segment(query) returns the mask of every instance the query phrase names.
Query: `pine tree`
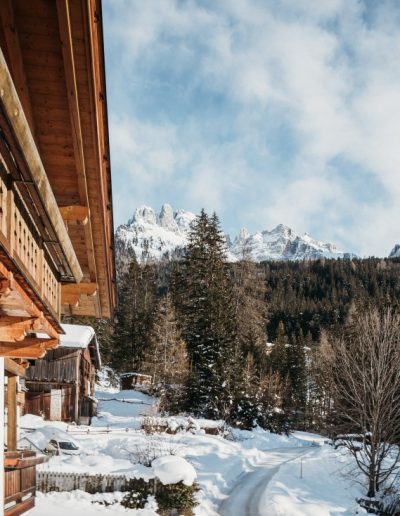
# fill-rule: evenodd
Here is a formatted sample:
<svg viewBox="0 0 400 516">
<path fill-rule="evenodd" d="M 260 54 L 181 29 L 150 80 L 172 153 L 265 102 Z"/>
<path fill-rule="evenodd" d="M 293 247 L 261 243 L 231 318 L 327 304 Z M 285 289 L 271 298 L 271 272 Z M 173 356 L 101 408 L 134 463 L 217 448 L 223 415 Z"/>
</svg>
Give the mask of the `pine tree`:
<svg viewBox="0 0 400 516">
<path fill-rule="evenodd" d="M 189 237 L 187 253 L 182 263 L 179 279 L 176 283 L 178 303 L 183 320 L 183 337 L 187 344 L 191 367 L 191 372 L 188 387 L 187 409 L 195 413 L 217 418 L 229 416 L 234 399 L 234 362 L 236 350 L 235 319 L 235 310 L 232 284 L 225 261 L 225 240 L 220 230 L 218 218 L 215 214 L 210 218 L 203 210 L 196 219 Z"/>
<path fill-rule="evenodd" d="M 274 345 L 270 354 L 270 367 L 272 372 L 278 372 L 283 379 L 288 375 L 287 350 L 288 345 L 289 347 L 289 342 L 286 334 L 284 325 L 282 321 L 280 321 L 278 326 L 277 337 L 274 343 Z"/>
<path fill-rule="evenodd" d="M 178 383 L 185 383 L 188 370 L 188 357 L 185 343 L 182 339 L 178 328 L 175 310 L 171 300 L 171 296 L 168 294 L 159 301 L 149 337 L 149 347 L 145 355 L 144 371 L 152 375 L 154 384 L 163 386 Z"/>
<path fill-rule="evenodd" d="M 244 259 L 233 266 L 235 305 L 235 314 L 237 329 L 237 338 L 244 357 L 250 354 L 253 356 L 259 374 L 265 369 L 267 355 L 266 340 L 266 328 L 267 308 L 265 300 L 265 275 L 262 269 L 255 263 L 248 259 Z"/>
<path fill-rule="evenodd" d="M 307 392 L 306 394 L 307 387 L 306 364 L 305 343 L 301 329 L 298 335 L 292 335 L 288 345 L 286 347 L 286 358 L 287 374 L 290 385 L 290 404 L 294 420 L 293 423 L 296 427 L 304 423 L 304 419 L 306 408 Z"/>
<path fill-rule="evenodd" d="M 112 366 L 118 371 L 141 371 L 149 345 L 149 336 L 154 317 L 155 307 L 156 284 L 154 270 L 151 265 L 140 265 L 134 256 L 127 272 L 123 274 L 119 282 L 118 297 L 118 309 L 116 313 L 117 321 L 113 338 L 114 342 L 114 352 L 112 356 Z"/>
</svg>

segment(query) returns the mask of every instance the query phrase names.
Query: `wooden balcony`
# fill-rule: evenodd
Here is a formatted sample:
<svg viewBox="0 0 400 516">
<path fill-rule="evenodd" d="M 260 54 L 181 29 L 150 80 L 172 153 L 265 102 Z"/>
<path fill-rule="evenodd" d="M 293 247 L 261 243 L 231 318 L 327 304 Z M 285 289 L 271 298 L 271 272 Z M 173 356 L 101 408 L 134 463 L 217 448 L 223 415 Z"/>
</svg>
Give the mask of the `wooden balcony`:
<svg viewBox="0 0 400 516">
<path fill-rule="evenodd" d="M 44 462 L 49 459 L 44 456 L 37 456 L 35 452 L 27 451 L 21 452 L 18 451 L 14 452 L 5 452 L 5 483 L 4 487 L 5 495 L 4 516 L 17 516 L 25 512 L 34 507 L 34 502 L 36 490 L 36 465 Z"/>
<path fill-rule="evenodd" d="M 16 187 L 7 189 L 7 176 L 5 171 L 0 168 L 0 242 L 10 259 L 23 275 L 38 295 L 47 305 L 54 315 L 58 317 L 60 312 L 60 285 L 54 273 L 54 266 L 50 257 L 44 246 L 42 239 L 32 220 L 29 215 L 27 210 Z"/>
</svg>

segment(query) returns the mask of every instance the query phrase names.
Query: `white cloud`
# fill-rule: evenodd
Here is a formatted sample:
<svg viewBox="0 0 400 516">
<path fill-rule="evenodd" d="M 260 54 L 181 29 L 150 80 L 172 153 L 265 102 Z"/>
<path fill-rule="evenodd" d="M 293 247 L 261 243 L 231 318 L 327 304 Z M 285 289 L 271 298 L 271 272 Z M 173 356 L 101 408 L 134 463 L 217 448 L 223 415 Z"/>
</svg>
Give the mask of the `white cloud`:
<svg viewBox="0 0 400 516">
<path fill-rule="evenodd" d="M 123 81 L 149 81 L 150 97 L 153 89 L 151 85 L 161 67 L 184 78 L 188 95 L 198 91 L 198 96 L 220 96 L 229 107 L 216 105 L 214 111 L 188 116 L 146 118 L 146 114 L 130 115 L 125 103 L 115 100 L 116 112 L 111 115 L 111 133 L 113 169 L 123 170 L 132 180 L 132 186 L 123 186 L 126 199 L 130 187 L 134 202 L 147 202 L 163 192 L 161 185 L 173 184 L 188 209 L 209 208 L 229 217 L 235 202 L 236 219 L 259 220 L 261 224 L 284 222 L 302 230 L 317 231 L 320 238 L 337 237 L 344 246 L 354 241 L 360 253 L 385 254 L 400 237 L 398 226 L 400 199 L 400 154 L 398 150 L 400 131 L 400 40 L 399 9 L 395 2 L 375 3 L 373 15 L 363 2 L 355 0 L 309 0 L 266 2 L 258 0 L 200 3 L 195 1 L 155 0 L 139 1 L 127 0 L 108 4 L 107 39 L 113 47 L 111 56 L 119 61 L 109 65 L 120 88 L 108 94 L 117 95 L 127 86 Z M 280 142 L 269 142 L 265 125 L 281 124 L 283 119 L 295 144 L 286 151 L 284 134 Z M 377 192 L 376 199 L 362 193 L 359 175 L 369 180 Z M 354 170 L 333 164 L 338 157 L 354 166 Z M 284 175 L 282 179 L 273 158 L 278 153 Z M 183 108 L 177 93 L 176 112 Z M 222 137 L 224 123 L 230 134 Z M 140 105 L 141 99 L 131 98 L 130 102 Z M 169 84 L 178 91 L 181 84 Z M 259 193 L 269 191 L 264 200 Z"/>
</svg>

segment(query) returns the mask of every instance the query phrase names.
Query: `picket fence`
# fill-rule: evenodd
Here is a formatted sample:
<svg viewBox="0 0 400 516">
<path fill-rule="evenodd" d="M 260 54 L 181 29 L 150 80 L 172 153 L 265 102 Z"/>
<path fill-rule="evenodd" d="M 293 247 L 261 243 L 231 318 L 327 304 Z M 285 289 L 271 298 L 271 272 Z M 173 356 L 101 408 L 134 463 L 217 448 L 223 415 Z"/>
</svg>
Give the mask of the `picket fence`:
<svg viewBox="0 0 400 516">
<path fill-rule="evenodd" d="M 109 474 L 102 474 L 70 473 L 50 471 L 37 471 L 36 477 L 37 485 L 37 490 L 46 493 L 54 491 L 65 491 L 69 492 L 78 489 L 91 494 L 111 492 L 117 491 L 124 492 L 131 488 L 135 489 L 135 483 L 138 482 L 138 488 L 143 488 L 143 479 L 130 479 L 123 475 Z M 148 492 L 154 494 L 157 487 L 157 483 L 155 479 L 149 479 L 146 483 L 148 486 Z"/>
</svg>

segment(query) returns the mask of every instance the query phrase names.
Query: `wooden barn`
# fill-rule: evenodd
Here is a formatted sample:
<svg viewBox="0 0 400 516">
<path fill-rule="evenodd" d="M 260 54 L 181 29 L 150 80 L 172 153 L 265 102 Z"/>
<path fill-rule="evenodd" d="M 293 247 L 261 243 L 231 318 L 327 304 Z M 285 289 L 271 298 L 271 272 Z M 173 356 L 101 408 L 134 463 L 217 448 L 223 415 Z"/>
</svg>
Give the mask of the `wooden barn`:
<svg viewBox="0 0 400 516">
<path fill-rule="evenodd" d="M 80 424 L 90 424 L 92 418 L 96 413 L 95 385 L 96 373 L 100 368 L 101 364 L 98 343 L 94 329 L 88 326 L 61 324 L 65 334 L 61 336 L 58 348 L 47 352 L 43 358 L 34 361 L 26 371 L 25 384 L 27 391 L 25 395 L 24 412 L 41 416 L 48 420 L 56 421 L 73 422 Z"/>
<path fill-rule="evenodd" d="M 34 505 L 35 481 L 35 465 L 40 459 L 32 455 L 27 457 L 16 450 L 18 418 L 19 378 L 25 376 L 30 360 L 44 358 L 46 351 L 57 349 L 64 330 L 60 323 L 62 313 L 112 318 L 116 302 L 111 183 L 103 44 L 101 0 L 0 0 L 0 386 L 0 427 L 5 429 L 3 443 L 0 447 L 0 512 L 14 516 L 23 513 Z"/>
</svg>

